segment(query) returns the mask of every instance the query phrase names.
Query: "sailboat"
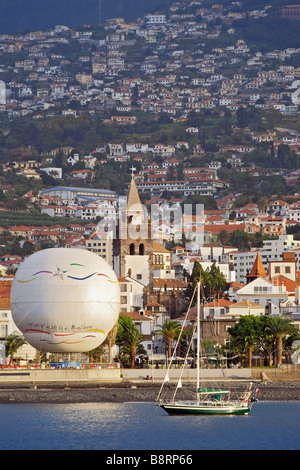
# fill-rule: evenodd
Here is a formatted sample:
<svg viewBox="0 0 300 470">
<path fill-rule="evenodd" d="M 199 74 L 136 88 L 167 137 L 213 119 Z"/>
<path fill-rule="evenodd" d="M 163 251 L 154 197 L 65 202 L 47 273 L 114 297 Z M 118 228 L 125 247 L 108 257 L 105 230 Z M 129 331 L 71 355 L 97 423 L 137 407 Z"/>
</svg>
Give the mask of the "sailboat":
<svg viewBox="0 0 300 470">
<path fill-rule="evenodd" d="M 196 388 L 194 392 L 194 398 L 190 400 L 176 399 L 177 392 L 182 386 L 182 378 L 184 367 L 186 366 L 189 349 L 188 349 L 185 361 L 174 393 L 171 399 L 162 398 L 162 393 L 165 383 L 169 381 L 169 370 L 171 365 L 172 359 L 171 360 L 164 380 L 157 397 L 155 404 L 163 409 L 170 414 L 194 414 L 217 415 L 244 415 L 249 413 L 253 404 L 257 400 L 252 397 L 252 393 L 259 389 L 253 389 L 253 385 L 251 381 L 237 399 L 232 399 L 230 390 L 217 389 L 211 388 L 204 388 L 200 386 L 200 359 L 201 361 L 200 348 L 200 294 L 201 282 L 197 283 L 197 320 L 196 324 L 197 336 L 197 373 Z M 174 358 L 175 350 L 172 357 Z M 178 346 L 179 338 L 176 346 Z"/>
</svg>

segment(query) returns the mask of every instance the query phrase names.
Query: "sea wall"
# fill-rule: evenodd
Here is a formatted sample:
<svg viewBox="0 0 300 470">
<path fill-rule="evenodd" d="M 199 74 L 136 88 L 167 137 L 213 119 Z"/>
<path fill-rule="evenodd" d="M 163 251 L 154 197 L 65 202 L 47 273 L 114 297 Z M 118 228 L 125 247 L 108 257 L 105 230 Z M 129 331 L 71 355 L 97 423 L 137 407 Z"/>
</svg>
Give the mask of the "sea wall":
<svg viewBox="0 0 300 470">
<path fill-rule="evenodd" d="M 276 368 L 250 368 L 222 369 L 206 369 L 200 370 L 200 378 L 204 380 L 258 380 L 279 382 L 286 381 L 300 381 L 300 365 L 289 364 Z M 164 369 L 157 369 L 123 369 L 122 372 L 123 378 L 133 381 L 137 381 L 150 378 L 154 381 L 161 381 L 165 378 L 166 370 Z M 187 369 L 183 378 L 191 380 L 196 380 L 197 373 L 196 369 Z M 169 369 L 169 379 L 174 381 L 178 379 L 180 374 L 180 369 Z"/>
<path fill-rule="evenodd" d="M 153 383 L 161 383 L 164 379 L 166 373 L 166 369 L 122 369 L 115 367 L 116 368 L 72 369 L 14 369 L 16 370 L 4 369 L 0 370 L 0 385 L 11 384 L 32 384 L 55 383 L 98 383 L 145 382 L 149 380 Z M 291 381 L 295 382 L 300 381 L 300 365 L 294 365 L 283 365 L 279 368 L 227 369 L 204 369 L 200 371 L 200 379 L 205 380 L 249 380 L 269 382 L 282 382 Z M 183 380 L 188 380 L 192 381 L 196 380 L 197 372 L 195 369 L 187 369 L 182 377 Z M 181 369 L 169 369 L 169 381 L 177 381 L 181 373 Z"/>
<path fill-rule="evenodd" d="M 122 380 L 119 367 L 114 368 L 92 369 L 37 369 L 3 370 L 0 371 L 0 384 L 17 383 L 29 383 L 33 384 L 38 383 L 48 383 L 55 382 L 59 383 L 80 382 L 119 382 Z"/>
<path fill-rule="evenodd" d="M 240 379 L 251 380 L 251 369 L 204 369 L 200 371 L 200 378 L 209 380 L 224 379 Z M 153 381 L 158 381 L 159 382 L 163 381 L 166 374 L 166 369 L 159 369 L 123 369 L 122 372 L 123 378 L 133 381 L 137 381 L 149 378 Z M 186 380 L 196 380 L 197 374 L 197 369 L 186 369 L 181 377 Z M 170 369 L 168 373 L 170 381 L 179 379 L 181 373 L 181 369 L 174 368 L 176 369 Z"/>
<path fill-rule="evenodd" d="M 300 364 L 284 364 L 277 368 L 260 368 L 251 370 L 251 376 L 253 380 L 257 380 L 261 379 L 267 381 L 275 382 L 294 381 L 300 381 Z"/>
</svg>

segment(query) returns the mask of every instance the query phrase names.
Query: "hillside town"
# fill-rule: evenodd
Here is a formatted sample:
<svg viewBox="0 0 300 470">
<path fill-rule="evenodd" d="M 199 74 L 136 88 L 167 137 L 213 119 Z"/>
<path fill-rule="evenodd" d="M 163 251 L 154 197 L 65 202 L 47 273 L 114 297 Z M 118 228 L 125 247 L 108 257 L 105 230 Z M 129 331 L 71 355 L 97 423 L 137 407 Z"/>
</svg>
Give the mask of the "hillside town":
<svg viewBox="0 0 300 470">
<path fill-rule="evenodd" d="M 234 325 L 243 315 L 265 315 L 290 317 L 296 325 L 300 325 L 300 242 L 286 232 L 287 223 L 298 224 L 296 220 L 288 218 L 295 208 L 294 202 L 290 205 L 279 200 L 273 201 L 262 212 L 255 204 L 241 209 L 241 220 L 230 220 L 228 209 L 204 210 L 201 216 L 201 223 L 197 223 L 196 216 L 181 215 L 192 220 L 185 226 L 191 238 L 184 237 L 184 226 L 179 230 L 178 221 L 162 222 L 154 226 L 150 237 L 143 237 L 138 252 L 130 238 L 126 238 L 116 245 L 119 234 L 112 225 L 113 219 L 120 210 L 117 199 L 111 193 L 98 195 L 84 189 L 56 187 L 47 192 L 56 196 L 42 195 L 47 200 L 52 197 L 64 207 L 71 207 L 75 190 L 77 198 L 95 199 L 105 211 L 106 204 L 108 216 L 96 224 L 92 221 L 82 224 L 59 225 L 59 214 L 51 214 L 58 221 L 47 227 L 23 225 L 2 228 L 2 238 L 13 239 L 22 247 L 28 246 L 32 247 L 31 253 L 43 247 L 62 247 L 87 249 L 104 258 L 113 268 L 119 277 L 121 296 L 120 313 L 131 318 L 143 337 L 143 344 L 148 356 L 161 359 L 166 353 L 166 344 L 153 333 L 167 319 L 175 318 L 182 322 L 187 306 L 187 290 L 194 269 L 198 262 L 206 272 L 215 266 L 226 282 L 226 290 L 207 292 L 203 309 L 203 324 L 205 339 L 215 345 L 225 345 L 228 340 L 227 328 Z M 10 289 L 15 271 L 27 257 L 12 252 L 1 256 L 1 336 L 7 335 L 15 329 L 10 310 Z M 269 234 L 261 247 L 241 250 L 225 242 L 233 232 Z M 128 196 L 130 207 L 138 205 L 135 211 L 144 212 L 133 175 Z M 195 319 L 195 308 L 191 313 L 191 326 Z M 273 215 L 274 208 L 281 215 Z M 151 216 L 147 221 L 151 225 Z"/>
<path fill-rule="evenodd" d="M 1 100 L 1 114 L 11 119 L 27 115 L 37 120 L 57 114 L 77 116 L 84 111 L 92 115 L 112 109 L 118 113 L 105 121 L 109 124 L 134 124 L 137 118 L 130 111 L 142 111 L 156 115 L 164 114 L 173 118 L 184 119 L 190 111 L 211 110 L 221 107 L 225 110 L 235 111 L 244 106 L 278 110 L 284 115 L 298 115 L 297 93 L 300 68 L 291 64 L 300 51 L 296 47 L 282 50 L 256 51 L 242 39 L 230 40 L 236 37 L 234 25 L 248 17 L 256 19 L 269 16 L 270 5 L 259 11 L 234 12 L 234 3 L 226 8 L 219 4 L 213 5 L 210 9 L 202 8 L 200 0 L 174 3 L 167 14 L 149 14 L 136 22 L 126 23 L 123 18 L 108 19 L 102 32 L 88 25 L 77 29 L 59 25 L 49 31 L 39 31 L 15 35 L 0 35 L 1 60 L 0 75 L 6 86 L 6 100 Z M 225 47 L 212 47 L 220 36 L 225 36 L 231 44 Z M 278 136 L 271 134 L 262 136 L 252 135 L 254 141 L 261 139 L 279 140 Z M 292 18 L 299 16 L 299 6 L 295 6 Z M 280 15 L 288 17 L 288 12 L 282 7 Z M 196 126 L 186 132 L 198 132 Z"/>
<path fill-rule="evenodd" d="M 52 30 L 0 36 L 0 117 L 1 121 L 0 200 L 0 339 L 17 331 L 10 310 L 10 290 L 16 270 L 32 253 L 45 248 L 81 248 L 100 255 L 113 268 L 119 279 L 121 298 L 120 314 L 131 319 L 142 336 L 142 343 L 148 361 L 164 363 L 167 352 L 166 342 L 156 331 L 167 320 L 174 319 L 182 323 L 189 304 L 189 290 L 199 267 L 208 273 L 217 268 L 225 287 L 206 289 L 202 314 L 203 338 L 216 348 L 229 345 L 228 329 L 246 315 L 290 318 L 300 330 L 300 134 L 299 115 L 300 73 L 298 48 L 260 50 L 237 35 L 239 21 L 267 19 L 271 6 L 266 6 L 260 11 L 238 11 L 238 1 L 227 7 L 217 4 L 205 9 L 201 0 L 175 2 L 166 13 L 149 14 L 129 24 L 122 18 L 112 18 L 99 28 L 89 25 L 73 28 L 57 24 Z M 147 231 L 136 240 L 120 236 L 120 225 L 132 209 L 143 219 Z M 278 10 L 279 18 L 300 18 L 300 7 L 296 5 Z M 18 352 L 21 360 L 34 360 L 37 351 L 25 344 Z M 193 307 L 190 311 L 189 328 L 196 321 Z M 293 357 L 294 363 L 299 363 L 299 350 Z M 16 138 L 16 129 L 22 129 L 22 137 Z"/>
</svg>

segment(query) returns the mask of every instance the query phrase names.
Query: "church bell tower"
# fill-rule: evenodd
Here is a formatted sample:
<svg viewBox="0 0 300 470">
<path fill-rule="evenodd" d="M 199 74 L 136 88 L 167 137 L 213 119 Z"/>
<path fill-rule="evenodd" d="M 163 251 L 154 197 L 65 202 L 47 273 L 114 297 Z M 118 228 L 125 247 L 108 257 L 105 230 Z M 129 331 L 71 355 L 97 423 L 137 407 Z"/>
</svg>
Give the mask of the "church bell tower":
<svg viewBox="0 0 300 470">
<path fill-rule="evenodd" d="M 128 277 L 140 283 L 146 287 L 152 288 L 153 280 L 153 247 L 151 227 L 151 219 L 141 203 L 133 173 L 134 169 L 132 168 L 132 176 L 128 195 L 127 206 L 119 214 L 118 224 L 116 232 L 116 237 L 113 243 L 113 251 L 114 269 L 118 277 Z"/>
</svg>

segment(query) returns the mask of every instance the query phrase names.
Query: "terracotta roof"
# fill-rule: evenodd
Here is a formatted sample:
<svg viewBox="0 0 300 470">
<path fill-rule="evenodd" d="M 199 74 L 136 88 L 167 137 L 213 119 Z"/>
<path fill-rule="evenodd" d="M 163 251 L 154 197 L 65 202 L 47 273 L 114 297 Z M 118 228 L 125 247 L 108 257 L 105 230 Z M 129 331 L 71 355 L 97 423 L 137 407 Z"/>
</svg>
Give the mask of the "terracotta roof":
<svg viewBox="0 0 300 470">
<path fill-rule="evenodd" d="M 234 282 L 231 282 L 230 286 L 233 287 L 240 288 L 244 287 L 244 284 L 233 281 Z"/>
<path fill-rule="evenodd" d="M 172 279 L 168 279 L 154 278 L 153 281 L 153 287 L 156 288 L 164 288 L 164 286 L 165 286 L 170 289 L 171 288 L 183 288 L 183 289 L 187 288 L 187 284 L 184 282 L 176 278 Z"/>
<path fill-rule="evenodd" d="M 224 230 L 230 233 L 237 230 L 245 231 L 246 224 L 215 224 L 217 225 L 209 224 L 204 224 L 204 232 L 209 232 L 209 231 L 213 233 L 218 233 L 222 230 Z"/>
<path fill-rule="evenodd" d="M 300 285 L 300 283 L 281 275 L 277 275 L 279 276 L 274 276 L 271 280 L 272 283 L 277 286 L 282 286 L 283 284 L 286 288 L 287 292 L 291 292 L 294 293 L 296 288 L 296 287 Z"/>
<path fill-rule="evenodd" d="M 146 315 L 142 315 L 138 312 L 121 312 L 121 314 L 129 318 L 132 318 L 133 321 L 149 321 L 153 320 Z"/>
<path fill-rule="evenodd" d="M 12 308 L 10 306 L 10 298 L 0 298 L 0 309 L 8 309 Z"/>
<path fill-rule="evenodd" d="M 170 251 L 168 250 L 163 246 L 157 242 L 155 241 L 153 241 L 153 252 L 159 252 L 170 253 Z"/>
<path fill-rule="evenodd" d="M 120 282 L 126 282 L 130 283 L 130 281 L 123 277 L 119 277 L 118 280 Z"/>
<path fill-rule="evenodd" d="M 206 307 L 225 307 L 230 306 L 234 303 L 225 299 L 218 299 L 216 300 L 208 303 L 203 306 Z"/>
<path fill-rule="evenodd" d="M 218 215 L 213 215 L 209 217 L 208 216 L 207 221 L 212 221 L 216 220 L 214 221 L 224 220 L 224 218 L 222 216 Z"/>
<path fill-rule="evenodd" d="M 229 307 L 232 308 L 245 308 L 243 307 L 256 308 L 261 309 L 263 306 L 259 304 L 257 304 L 246 299 L 239 302 L 235 303 L 234 303 Z"/>
<path fill-rule="evenodd" d="M 12 282 L 11 278 L 10 280 L 1 280 L 0 283 L 0 309 L 10 309 L 10 294 Z"/>
</svg>

